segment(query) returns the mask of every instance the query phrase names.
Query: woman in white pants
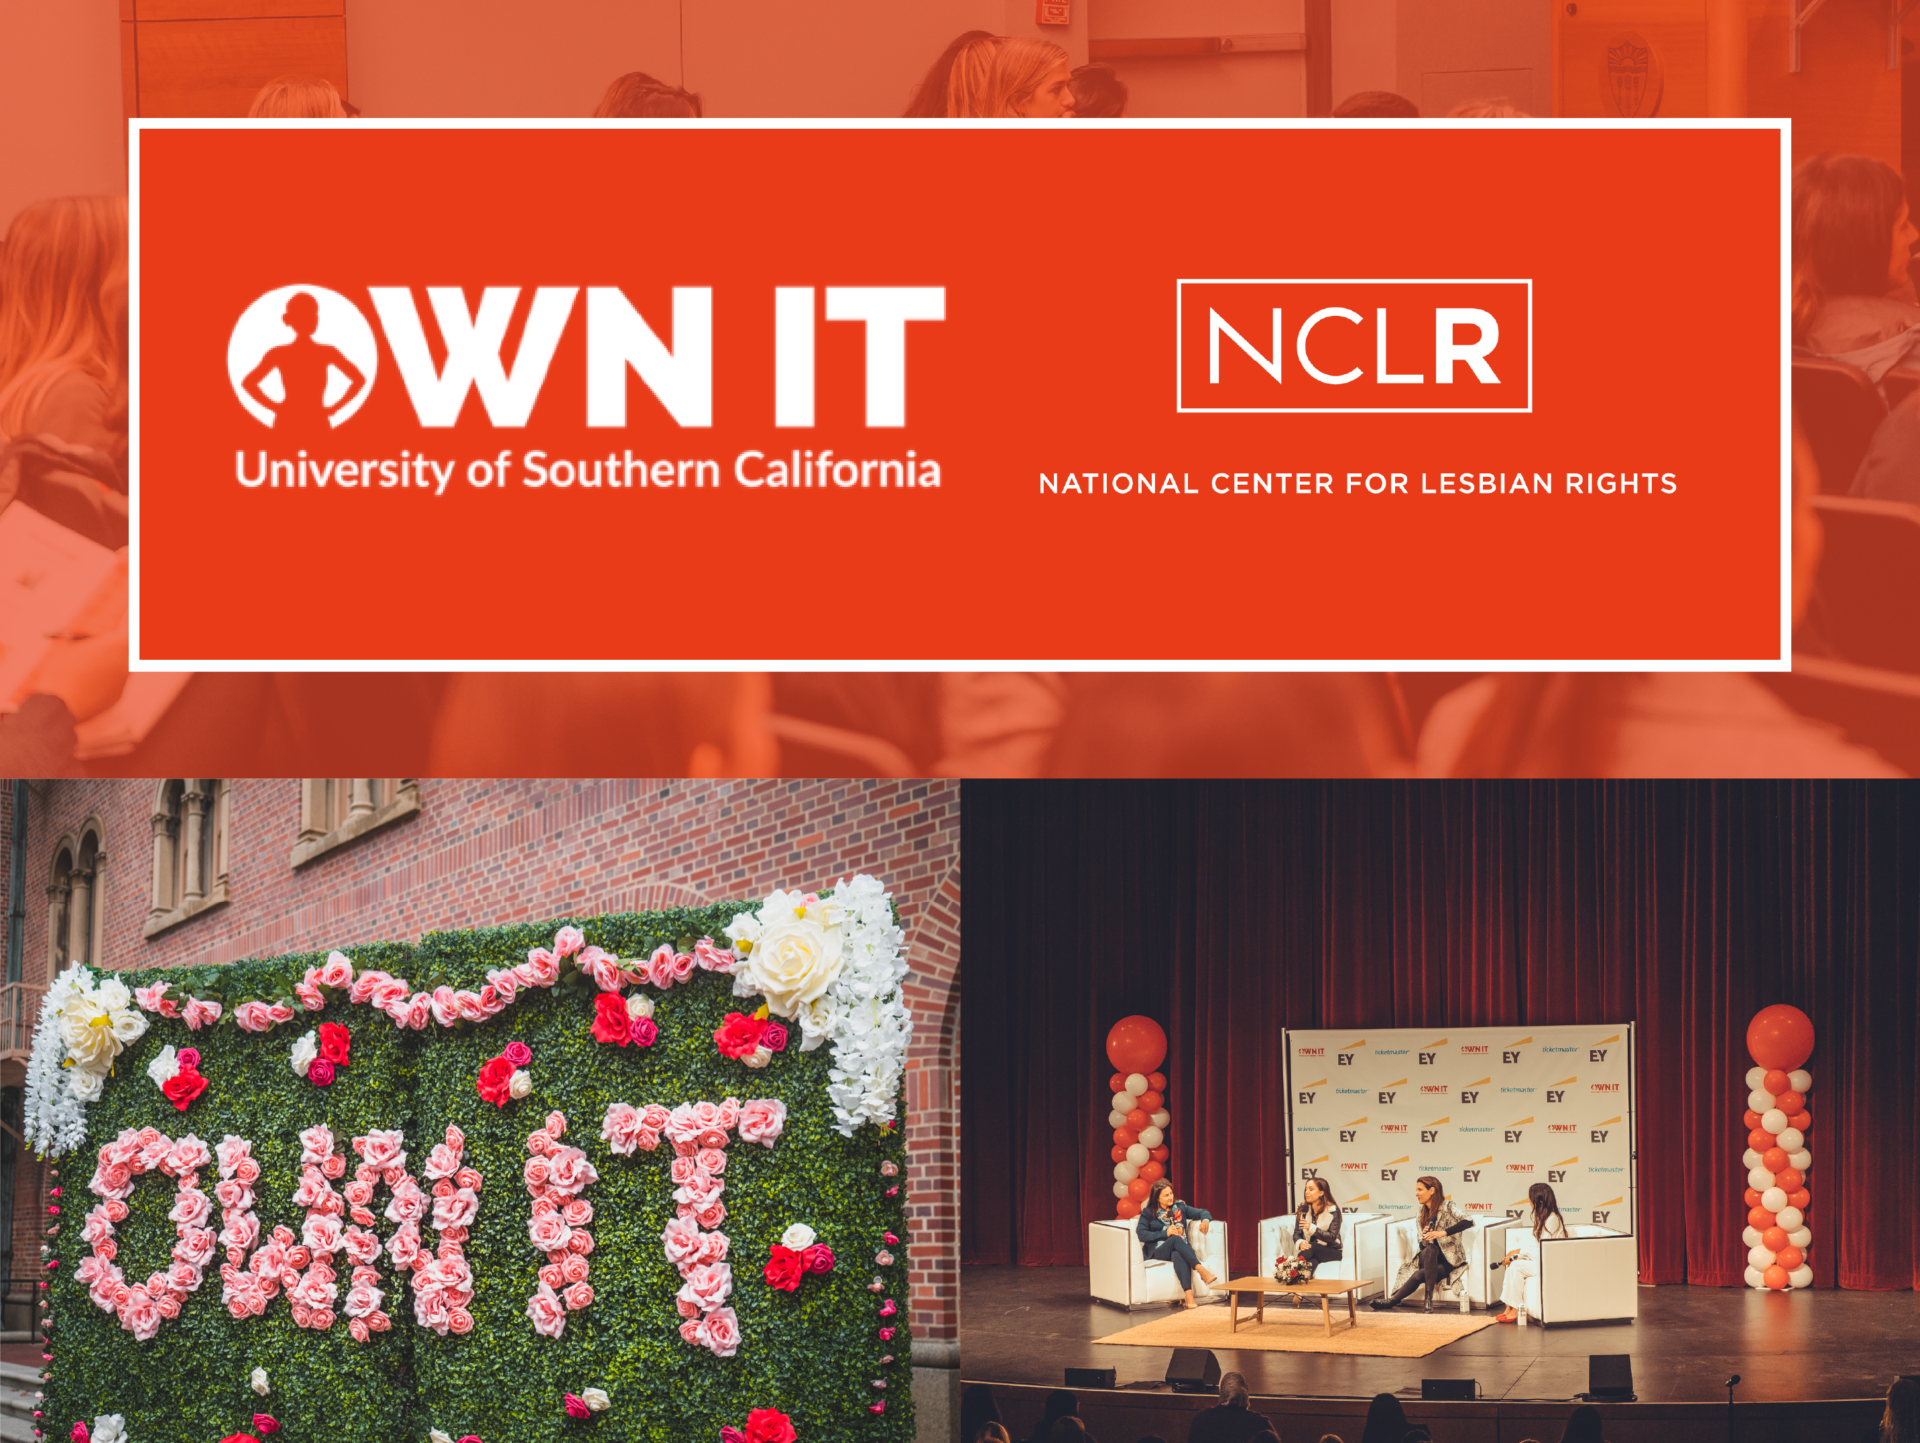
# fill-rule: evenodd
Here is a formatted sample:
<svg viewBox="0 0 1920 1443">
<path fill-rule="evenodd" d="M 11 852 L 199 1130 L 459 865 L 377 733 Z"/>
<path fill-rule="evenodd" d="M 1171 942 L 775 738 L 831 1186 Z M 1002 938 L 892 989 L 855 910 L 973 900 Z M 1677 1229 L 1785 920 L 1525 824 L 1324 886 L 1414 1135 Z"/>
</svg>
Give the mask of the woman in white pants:
<svg viewBox="0 0 1920 1443">
<path fill-rule="evenodd" d="M 1522 1245 L 1506 1254 L 1502 1298 L 1507 1310 L 1496 1317 L 1495 1322 L 1515 1323 L 1526 1308 L 1526 1283 L 1539 1273 L 1539 1243 L 1544 1238 L 1562 1238 L 1568 1234 L 1552 1188 L 1543 1182 L 1530 1186 L 1528 1198 L 1532 1211 L 1531 1230 L 1523 1238 Z"/>
</svg>

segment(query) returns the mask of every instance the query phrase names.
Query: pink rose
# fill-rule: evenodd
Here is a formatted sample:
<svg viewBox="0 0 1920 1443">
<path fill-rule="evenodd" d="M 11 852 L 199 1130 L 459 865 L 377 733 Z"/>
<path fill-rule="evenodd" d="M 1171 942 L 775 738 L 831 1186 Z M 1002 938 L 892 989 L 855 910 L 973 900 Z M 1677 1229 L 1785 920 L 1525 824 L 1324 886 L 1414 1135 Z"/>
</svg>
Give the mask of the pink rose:
<svg viewBox="0 0 1920 1443">
<path fill-rule="evenodd" d="M 217 1022 L 223 1013 L 223 1005 L 218 1002 L 204 1001 L 189 997 L 182 1010 L 182 1017 L 190 1029 L 197 1031 L 203 1026 Z"/>
<path fill-rule="evenodd" d="M 177 1294 L 184 1296 L 198 1290 L 204 1279 L 204 1268 L 184 1261 L 175 1261 L 169 1269 L 167 1275 L 170 1288 Z"/>
<path fill-rule="evenodd" d="M 137 1004 L 144 1010 L 169 1018 L 177 1017 L 179 1013 L 178 1003 L 164 996 L 172 984 L 161 982 L 147 987 L 133 989 Z"/>
<path fill-rule="evenodd" d="M 241 1003 L 235 1011 L 235 1024 L 242 1029 L 253 1032 L 263 1032 L 269 1030 L 274 1024 L 271 1005 L 257 1000 Z"/>
<path fill-rule="evenodd" d="M 648 959 L 645 968 L 648 980 L 654 987 L 663 989 L 670 988 L 676 979 L 673 948 L 663 943 Z"/>
<path fill-rule="evenodd" d="M 336 1216 L 311 1212 L 303 1224 L 302 1237 L 305 1244 L 317 1252 L 330 1254 L 340 1249 L 343 1241 L 343 1231 Z"/>
<path fill-rule="evenodd" d="M 360 972 L 350 985 L 348 993 L 349 1000 L 356 1004 L 365 1004 L 375 999 L 379 988 L 394 981 L 390 974 L 378 969 L 365 969 Z"/>
<path fill-rule="evenodd" d="M 203 1166 L 210 1160 L 210 1151 L 203 1140 L 193 1135 L 188 1135 L 175 1144 L 169 1155 L 167 1167 L 176 1174 L 194 1171 Z"/>
<path fill-rule="evenodd" d="M 728 1215 L 725 1206 L 716 1200 L 696 1208 L 693 1215 L 703 1229 L 718 1229 Z"/>
<path fill-rule="evenodd" d="M 406 1024 L 409 1029 L 420 1030 L 425 1028 L 432 1016 L 432 1000 L 428 994 L 422 992 L 413 994 L 407 1005 Z"/>
<path fill-rule="evenodd" d="M 785 1026 L 771 1021 L 762 1033 L 761 1044 L 771 1052 L 784 1052 L 788 1042 L 788 1032 Z"/>
<path fill-rule="evenodd" d="M 566 1248 L 572 1235 L 572 1231 L 557 1212 L 531 1217 L 529 1223 L 529 1237 L 532 1244 L 538 1251 L 549 1252 Z"/>
<path fill-rule="evenodd" d="M 553 951 L 556 958 L 564 958 L 581 951 L 585 941 L 583 933 L 577 928 L 570 926 L 563 926 L 556 932 Z"/>
<path fill-rule="evenodd" d="M 691 979 L 695 968 L 695 961 L 691 955 L 675 953 L 672 962 L 672 973 L 675 981 L 683 983 Z"/>
<path fill-rule="evenodd" d="M 371 1264 L 379 1255 L 381 1247 L 376 1235 L 364 1227 L 348 1227 L 343 1234 L 343 1242 L 349 1258 L 356 1264 Z"/>
<path fill-rule="evenodd" d="M 695 945 L 693 959 L 696 965 L 704 970 L 726 973 L 731 973 L 736 960 L 731 951 L 717 948 L 710 938 L 702 937 Z"/>
<path fill-rule="evenodd" d="M 717 1177 L 725 1173 L 726 1157 L 723 1150 L 712 1148 L 703 1148 L 697 1154 L 694 1160 L 701 1169 Z"/>
<path fill-rule="evenodd" d="M 566 1310 L 562 1301 L 550 1286 L 543 1281 L 528 1301 L 526 1312 L 536 1333 L 553 1338 L 559 1338 L 564 1331 Z"/>
<path fill-rule="evenodd" d="M 459 1154 L 444 1142 L 433 1146 L 423 1170 L 427 1179 L 448 1179 L 459 1167 Z"/>
<path fill-rule="evenodd" d="M 724 1190 L 724 1184 L 699 1168 L 695 1167 L 690 1170 L 686 1179 L 673 1193 L 675 1201 L 683 1204 L 702 1205 L 710 1202 Z M 676 1158 L 676 1162 L 693 1160 Z"/>
<path fill-rule="evenodd" d="M 777 1098 L 749 1099 L 740 1106 L 738 1128 L 740 1139 L 747 1143 L 758 1143 L 771 1148 L 783 1132 L 787 1113 L 786 1105 Z"/>
<path fill-rule="evenodd" d="M 593 1215 L 593 1209 L 591 1203 L 581 1197 L 568 1200 L 562 1210 L 562 1215 L 567 1225 L 576 1228 L 585 1226 L 591 1222 Z"/>
<path fill-rule="evenodd" d="M 471 1021 L 483 1021 L 489 1016 L 489 1010 L 484 1004 L 479 994 L 466 989 L 460 989 L 454 994 L 453 1005 L 460 1020 Z"/>
<path fill-rule="evenodd" d="M 652 1018 L 642 1016 L 630 1020 L 629 1027 L 629 1035 L 631 1043 L 644 1047 L 651 1047 L 658 1039 L 658 1026 Z"/>
<path fill-rule="evenodd" d="M 815 1243 L 802 1251 L 802 1262 L 808 1272 L 823 1273 L 832 1271 L 835 1264 L 835 1255 L 827 1245 Z"/>
<path fill-rule="evenodd" d="M 308 969 L 307 977 L 293 985 L 294 994 L 306 1011 L 321 1011 L 326 1005 L 326 999 L 319 989 L 311 980 L 316 969 Z"/>
<path fill-rule="evenodd" d="M 238 1159 L 233 1169 L 233 1178 L 238 1181 L 250 1185 L 258 1180 L 260 1173 L 260 1164 L 249 1155 Z"/>
<path fill-rule="evenodd" d="M 544 1123 L 544 1131 L 552 1138 L 556 1140 L 563 1136 L 567 1128 L 567 1121 L 563 1114 L 557 1111 L 551 1111 L 547 1116 Z"/>
<path fill-rule="evenodd" d="M 569 1310 L 578 1310 L 589 1306 L 593 1300 L 594 1294 L 590 1284 L 582 1281 L 569 1286 L 564 1290 L 563 1298 Z"/>
<path fill-rule="evenodd" d="M 343 953 L 336 951 L 330 954 L 320 972 L 318 979 L 321 985 L 331 988 L 349 987 L 354 980 L 354 969 L 352 963 Z"/>
<path fill-rule="evenodd" d="M 236 1180 L 230 1179 L 215 1184 L 214 1197 L 223 1209 L 245 1209 L 251 1207 L 255 1201 L 253 1190 L 248 1186 Z"/>
<path fill-rule="evenodd" d="M 204 1223 L 212 1213 L 211 1201 L 206 1194 L 195 1189 L 181 1188 L 176 1195 L 176 1200 L 168 1217 L 177 1224 L 198 1226 Z"/>
<path fill-rule="evenodd" d="M 598 1180 L 597 1170 L 580 1148 L 564 1147 L 557 1150 L 550 1160 L 550 1180 L 553 1187 L 567 1193 L 577 1193 Z"/>
<path fill-rule="evenodd" d="M 567 1246 L 570 1251 L 582 1255 L 590 1254 L 594 1246 L 594 1241 L 587 1229 L 574 1229 L 569 1238 Z"/>
<path fill-rule="evenodd" d="M 162 1319 L 160 1311 L 154 1300 L 144 1287 L 133 1287 L 126 1299 L 116 1310 L 123 1327 L 131 1331 L 138 1341 L 148 1341 L 157 1334 Z"/>
<path fill-rule="evenodd" d="M 557 982 L 559 975 L 558 961 L 545 948 L 536 948 L 529 951 L 523 980 L 532 986 L 551 987 Z"/>
<path fill-rule="evenodd" d="M 397 1268 L 409 1268 L 420 1255 L 420 1236 L 417 1222 L 409 1222 L 398 1228 L 388 1240 L 387 1250 Z"/>
<path fill-rule="evenodd" d="M 426 1216 L 428 1204 L 427 1196 L 411 1177 L 402 1177 L 398 1185 L 391 1188 L 391 1197 L 385 1214 L 390 1222 L 411 1222 Z"/>
<path fill-rule="evenodd" d="M 391 1015 L 396 1007 L 404 1007 L 410 996 L 410 990 L 405 980 L 381 976 L 368 990 L 366 1001 L 376 1008 Z"/>
<path fill-rule="evenodd" d="M 538 1268 L 538 1276 L 540 1281 L 551 1288 L 558 1289 L 565 1286 L 564 1265 L 551 1263 Z"/>
<path fill-rule="evenodd" d="M 458 1189 L 452 1196 L 436 1198 L 434 1205 L 434 1225 L 437 1229 L 462 1228 L 472 1223 L 477 1215 L 478 1200 L 476 1194 L 469 1189 Z"/>
<path fill-rule="evenodd" d="M 353 1147 L 367 1166 L 384 1169 L 389 1166 L 404 1166 L 405 1159 L 403 1134 L 399 1129 L 370 1131 L 365 1137 L 353 1139 Z"/>
<path fill-rule="evenodd" d="M 568 1253 L 562 1262 L 557 1265 L 564 1282 L 570 1284 L 584 1282 L 590 1274 L 590 1264 L 586 1258 L 578 1254 Z"/>
<path fill-rule="evenodd" d="M 375 1189 L 373 1181 L 366 1179 L 357 1179 L 346 1184 L 344 1191 L 346 1201 L 356 1208 L 365 1208 L 371 1203 Z"/>
<path fill-rule="evenodd" d="M 362 1319 L 371 1313 L 379 1310 L 384 1300 L 383 1290 L 358 1283 L 349 1290 L 343 1308 L 345 1315 L 350 1319 Z"/>
<path fill-rule="evenodd" d="M 701 1311 L 710 1311 L 721 1306 L 731 1294 L 733 1284 L 731 1267 L 724 1263 L 698 1265 L 686 1274 L 679 1296 L 691 1302 Z"/>
<path fill-rule="evenodd" d="M 580 966 L 601 992 L 618 993 L 624 984 L 625 978 L 616 961 L 603 953 L 590 959 L 583 953 Z M 598 948 L 588 948 L 589 952 L 599 952 Z"/>
<path fill-rule="evenodd" d="M 501 1054 L 510 1065 L 517 1069 L 527 1067 L 532 1062 L 532 1053 L 530 1048 L 524 1041 L 516 1040 L 508 1043 Z"/>
<path fill-rule="evenodd" d="M 474 1325 L 474 1317 L 464 1306 L 455 1306 L 449 1311 L 448 1328 L 451 1333 L 461 1335 L 471 1332 Z"/>
<path fill-rule="evenodd" d="M 454 1174 L 453 1181 L 457 1188 L 466 1188 L 478 1192 L 482 1186 L 482 1176 L 474 1169 L 470 1167 L 462 1167 Z"/>
<path fill-rule="evenodd" d="M 503 1003 L 512 1003 L 521 984 L 519 976 L 513 969 L 490 969 L 487 974 L 488 982 L 492 986 Z"/>
<path fill-rule="evenodd" d="M 259 1233 L 259 1225 L 256 1215 L 249 1213 L 229 1213 L 223 1219 L 224 1225 L 218 1236 L 219 1243 L 229 1248 L 251 1249 L 257 1241 Z"/>
<path fill-rule="evenodd" d="M 324 1124 L 317 1124 L 301 1131 L 299 1137 L 302 1147 L 300 1161 L 301 1165 L 318 1165 L 334 1152 L 335 1140 L 330 1128 Z"/>
<path fill-rule="evenodd" d="M 544 1188 L 550 1180 L 552 1169 L 551 1164 L 547 1158 L 538 1156 L 528 1158 L 523 1168 L 523 1181 L 530 1188 L 536 1187 Z"/>
<path fill-rule="evenodd" d="M 656 1133 L 663 1133 L 667 1131 L 671 1116 L 667 1108 L 659 1104 L 649 1104 L 640 1110 L 640 1125 Z"/>
<path fill-rule="evenodd" d="M 688 1319 L 680 1325 L 679 1332 L 684 1341 L 691 1345 L 700 1346 L 703 1342 L 700 1330 L 700 1321 L 696 1319 Z"/>
<path fill-rule="evenodd" d="M 738 1352 L 740 1335 L 736 1314 L 732 1308 L 720 1308 L 706 1315 L 698 1326 L 698 1341 L 720 1357 L 732 1357 Z"/>
<path fill-rule="evenodd" d="M 640 1115 L 629 1103 L 615 1102 L 609 1106 L 603 1119 L 602 1136 L 613 1152 L 623 1155 L 631 1155 L 637 1147 L 640 1130 Z"/>
<path fill-rule="evenodd" d="M 704 1263 L 712 1263 L 724 1261 L 728 1256 L 730 1244 L 726 1234 L 716 1231 L 710 1231 L 699 1234 L 701 1244 L 700 1261 Z"/>
<path fill-rule="evenodd" d="M 698 1260 L 701 1254 L 701 1241 L 697 1226 L 691 1218 L 675 1217 L 666 1223 L 662 1236 L 662 1242 L 667 1259 L 676 1266 Z"/>
</svg>

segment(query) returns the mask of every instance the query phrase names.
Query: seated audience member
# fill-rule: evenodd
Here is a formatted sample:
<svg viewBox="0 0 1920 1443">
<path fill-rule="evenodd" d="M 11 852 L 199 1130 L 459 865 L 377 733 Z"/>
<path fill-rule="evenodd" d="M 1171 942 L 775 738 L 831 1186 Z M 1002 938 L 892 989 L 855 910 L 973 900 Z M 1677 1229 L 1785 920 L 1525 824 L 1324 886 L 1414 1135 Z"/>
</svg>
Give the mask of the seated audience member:
<svg viewBox="0 0 1920 1443">
<path fill-rule="evenodd" d="M 1920 351 L 1920 313 L 1908 271 L 1913 243 L 1920 235 L 1911 221 L 1902 177 L 1883 161 L 1865 156 L 1822 154 L 1802 162 L 1794 171 L 1791 206 L 1792 279 L 1791 300 L 1792 340 L 1797 347 L 1856 365 L 1878 384 L 1887 371 Z"/>
<path fill-rule="evenodd" d="M 1888 777 L 1903 775 L 1872 751 L 1848 742 L 1831 727 L 1795 713 L 1755 678 L 1741 673 L 1539 673 L 1486 676 L 1450 692 L 1435 704 L 1419 736 L 1420 775 L 1464 777 Z M 1818 472 L 1804 441 L 1797 437 L 1793 450 L 1796 499 L 1792 539 L 1793 618 L 1797 623 L 1805 613 L 1819 568 L 1824 532 L 1811 503 L 1819 488 Z"/>
<path fill-rule="evenodd" d="M 1402 1405 L 1395 1395 L 1381 1392 L 1373 1398 L 1370 1404 L 1362 1437 L 1362 1443 L 1403 1443 L 1409 1427 Z"/>
<path fill-rule="evenodd" d="M 1005 1427 L 1000 1422 L 989 1422 L 982 1425 L 973 1436 L 972 1443 L 1011 1443 L 1010 1437 Z"/>
<path fill-rule="evenodd" d="M 1403 119 L 1420 118 L 1419 109 L 1413 102 L 1396 93 L 1383 91 L 1365 91 L 1349 96 L 1333 110 L 1333 118 L 1388 118 Z"/>
<path fill-rule="evenodd" d="M 1077 1416 L 1077 1399 L 1071 1391 L 1064 1389 L 1051 1390 L 1044 1403 L 1042 1416 L 1024 1443 L 1046 1443 L 1052 1436 L 1055 1425 L 1059 1420 Z"/>
<path fill-rule="evenodd" d="M 679 87 L 669 85 L 643 72 L 631 72 L 614 79 L 592 114 L 595 119 L 626 118 L 703 118 L 703 106 L 699 96 Z"/>
<path fill-rule="evenodd" d="M 1514 118 L 1531 118 L 1529 113 L 1515 107 L 1503 97 L 1498 99 L 1469 101 L 1458 105 L 1448 112 L 1448 118 L 1509 119 Z"/>
<path fill-rule="evenodd" d="M 932 65 L 915 90 L 903 114 L 904 118 L 942 118 L 948 116 L 947 95 L 955 60 L 963 48 L 974 42 L 995 39 L 991 31 L 971 30 L 963 33 L 950 43 Z"/>
<path fill-rule="evenodd" d="M 1068 1416 L 1057 1419 L 1048 1435 L 1049 1443 L 1098 1443 L 1094 1437 L 1077 1416 Z"/>
<path fill-rule="evenodd" d="M 1560 1443 L 1604 1443 L 1601 1424 L 1601 1417 L 1597 1408 L 1589 1404 L 1584 1404 L 1574 1409 L 1561 1436 Z"/>
<path fill-rule="evenodd" d="M 14 217 L 0 246 L 0 437 L 53 436 L 66 443 L 110 454 L 116 445 L 108 420 L 126 373 L 127 209 L 123 196 L 79 196 L 44 200 L 27 206 Z"/>
<path fill-rule="evenodd" d="M 1243 1376 L 1235 1371 L 1222 1376 L 1218 1386 L 1220 1403 L 1199 1413 L 1193 1418 L 1188 1435 L 1188 1443 L 1244 1443 L 1260 1434 L 1273 1432 L 1268 1418 L 1250 1409 L 1249 1391 Z"/>
<path fill-rule="evenodd" d="M 1073 100 L 1073 112 L 1076 118 L 1119 118 L 1125 115 L 1129 92 L 1124 82 L 1108 66 L 1084 65 L 1072 71 L 1070 81 Z"/>
<path fill-rule="evenodd" d="M 256 96 L 248 112 L 249 118 L 348 118 L 349 111 L 333 84 L 324 78 L 283 77 L 267 83 Z"/>
<path fill-rule="evenodd" d="M 951 117 L 1032 118 L 1065 118 L 1074 115 L 1070 65 L 1065 51 L 1048 41 L 1026 38 L 988 37 L 967 42 L 955 56 L 948 84 L 946 114 Z"/>
<path fill-rule="evenodd" d="M 1920 1385 L 1902 1377 L 1891 1385 L 1887 1394 L 1887 1405 L 1879 1430 L 1881 1443 L 1920 1443 Z"/>
<path fill-rule="evenodd" d="M 982 1382 L 966 1386 L 961 1401 L 959 1434 L 964 1443 L 978 1443 L 979 1432 L 990 1424 L 998 1425 L 1002 1420 L 992 1389 Z"/>
</svg>

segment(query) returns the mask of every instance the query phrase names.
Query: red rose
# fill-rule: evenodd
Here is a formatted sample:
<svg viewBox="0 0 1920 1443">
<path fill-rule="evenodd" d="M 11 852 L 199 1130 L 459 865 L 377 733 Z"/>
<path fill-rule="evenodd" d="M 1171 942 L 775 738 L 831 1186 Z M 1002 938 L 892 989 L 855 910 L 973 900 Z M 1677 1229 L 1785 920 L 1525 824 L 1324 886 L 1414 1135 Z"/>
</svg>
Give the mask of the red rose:
<svg viewBox="0 0 1920 1443">
<path fill-rule="evenodd" d="M 504 1058 L 496 1057 L 485 1063 L 479 1073 L 476 1086 L 483 1099 L 503 1107 L 509 1099 L 508 1086 L 514 1069 Z"/>
<path fill-rule="evenodd" d="M 806 1270 L 801 1253 L 780 1244 L 773 1244 L 770 1259 L 764 1270 L 765 1281 L 772 1287 L 788 1291 L 796 1291 Z"/>
<path fill-rule="evenodd" d="M 278 1431 L 280 1426 L 275 1418 L 269 1415 L 258 1413 L 253 1415 L 253 1426 L 261 1436 L 270 1435 Z"/>
<path fill-rule="evenodd" d="M 319 1057 L 310 1062 L 306 1075 L 309 1082 L 317 1086 L 328 1086 L 335 1078 L 335 1066 L 331 1061 L 323 1057 Z"/>
<path fill-rule="evenodd" d="M 507 1044 L 501 1055 L 512 1067 L 519 1068 L 528 1066 L 533 1058 L 530 1048 L 524 1041 L 515 1040 Z"/>
<path fill-rule="evenodd" d="M 760 1041 L 770 1052 L 780 1052 L 785 1049 L 788 1039 L 787 1029 L 778 1023 L 767 1022 Z"/>
<path fill-rule="evenodd" d="M 749 1412 L 745 1434 L 750 1443 L 795 1443 L 796 1434 L 787 1415 L 775 1409 L 754 1409 Z"/>
<path fill-rule="evenodd" d="M 196 1070 L 181 1070 L 161 1085 L 163 1093 L 181 1111 L 186 1110 L 190 1103 L 202 1093 L 208 1085 L 205 1076 Z"/>
<path fill-rule="evenodd" d="M 349 1065 L 350 1035 L 347 1027 L 334 1023 L 323 1023 L 318 1026 L 319 1042 L 319 1055 L 338 1067 Z"/>
<path fill-rule="evenodd" d="M 221 1443 L 260 1443 L 252 1434 L 240 1434 L 228 1435 L 219 1442 Z"/>
<path fill-rule="evenodd" d="M 723 1026 L 713 1034 L 720 1054 L 736 1059 L 752 1054 L 759 1045 L 766 1026 L 765 1020 L 730 1012 L 725 1018 Z"/>
<path fill-rule="evenodd" d="M 591 1030 L 595 1041 L 626 1046 L 630 1040 L 630 1022 L 624 1001 L 617 993 L 602 992 L 596 995 L 595 1019 Z"/>
</svg>

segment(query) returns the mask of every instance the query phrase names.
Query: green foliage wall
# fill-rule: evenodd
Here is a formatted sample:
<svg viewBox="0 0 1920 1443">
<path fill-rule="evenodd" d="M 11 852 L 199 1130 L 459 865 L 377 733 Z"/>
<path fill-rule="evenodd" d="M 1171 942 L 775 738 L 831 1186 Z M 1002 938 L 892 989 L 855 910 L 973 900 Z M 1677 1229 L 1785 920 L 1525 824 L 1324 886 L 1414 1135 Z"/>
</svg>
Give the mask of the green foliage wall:
<svg viewBox="0 0 1920 1443">
<path fill-rule="evenodd" d="M 759 1407 L 789 1413 L 800 1440 L 912 1438 L 902 1135 L 864 1126 L 850 1140 L 833 1131 L 826 1090 L 832 1049 L 799 1052 L 799 1035 L 761 1071 L 718 1054 L 712 1035 L 728 1011 L 753 1010 L 724 974 L 701 972 L 669 990 L 648 989 L 661 1035 L 651 1048 L 603 1046 L 591 1038 L 592 987 L 524 988 L 504 1013 L 475 1025 L 404 1032 L 371 1008 L 338 1001 L 262 1035 L 153 1018 L 87 1116 L 87 1141 L 59 1166 L 63 1194 L 50 1305 L 53 1361 L 41 1428 L 62 1443 L 75 1420 L 124 1413 L 129 1443 L 218 1443 L 267 1411 L 282 1425 L 274 1440 L 426 1440 L 429 1428 L 494 1443 L 712 1439 Z M 355 1344 L 341 1318 L 326 1332 L 295 1328 L 284 1291 L 260 1318 L 232 1321 L 222 1304 L 217 1256 L 198 1292 L 145 1344 L 92 1304 L 72 1273 L 90 1251 L 80 1233 L 96 1151 L 125 1127 L 155 1126 L 171 1137 L 248 1136 L 263 1170 L 255 1207 L 264 1233 L 278 1223 L 300 1231 L 298 1130 L 326 1121 L 342 1149 L 371 1128 L 403 1127 L 415 1178 L 450 1123 L 467 1135 L 465 1162 L 483 1175 L 479 1214 L 464 1249 L 475 1278 L 472 1333 L 442 1337 L 414 1323 L 411 1294 L 384 1255 L 379 1262 L 393 1329 Z M 729 1359 L 682 1340 L 674 1299 L 681 1282 L 660 1241 L 674 1210 L 670 1146 L 619 1156 L 599 1136 L 610 1102 L 677 1104 L 730 1097 L 782 1099 L 789 1115 L 774 1148 L 732 1140 L 723 1182 L 741 1349 Z M 429 992 L 438 982 L 479 990 L 488 969 L 513 966 L 570 921 L 594 944 L 625 959 L 720 932 L 742 906 L 721 905 L 427 936 L 420 944 L 346 948 L 358 971 L 377 966 Z M 536 1335 L 524 1311 L 543 1259 L 527 1238 L 526 1137 L 557 1109 L 600 1176 L 583 1194 L 593 1205 L 592 1305 L 569 1314 L 561 1339 Z M 122 977 L 132 987 L 165 977 L 180 994 L 217 992 L 229 1002 L 283 995 L 321 955 L 302 955 Z M 129 1283 L 168 1262 L 173 1181 L 153 1172 L 142 1177 L 117 1233 Z M 808 1223 L 838 1261 L 791 1293 L 770 1288 L 760 1275 L 770 1247 L 792 1222 Z M 354 1060 L 328 1088 L 311 1085 L 288 1065 L 293 1040 L 322 1021 L 351 1028 Z M 199 1047 L 210 1087 L 182 1114 L 144 1074 L 166 1044 Z M 496 1109 L 473 1085 L 481 1066 L 516 1038 L 531 1047 L 532 1095 Z M 605 1388 L 612 1407 L 582 1422 L 564 1415 L 563 1394 Z M 259 1399 L 247 1384 L 254 1366 L 267 1368 L 273 1392 Z M 878 1316 L 890 1296 L 901 1312 Z"/>
</svg>

